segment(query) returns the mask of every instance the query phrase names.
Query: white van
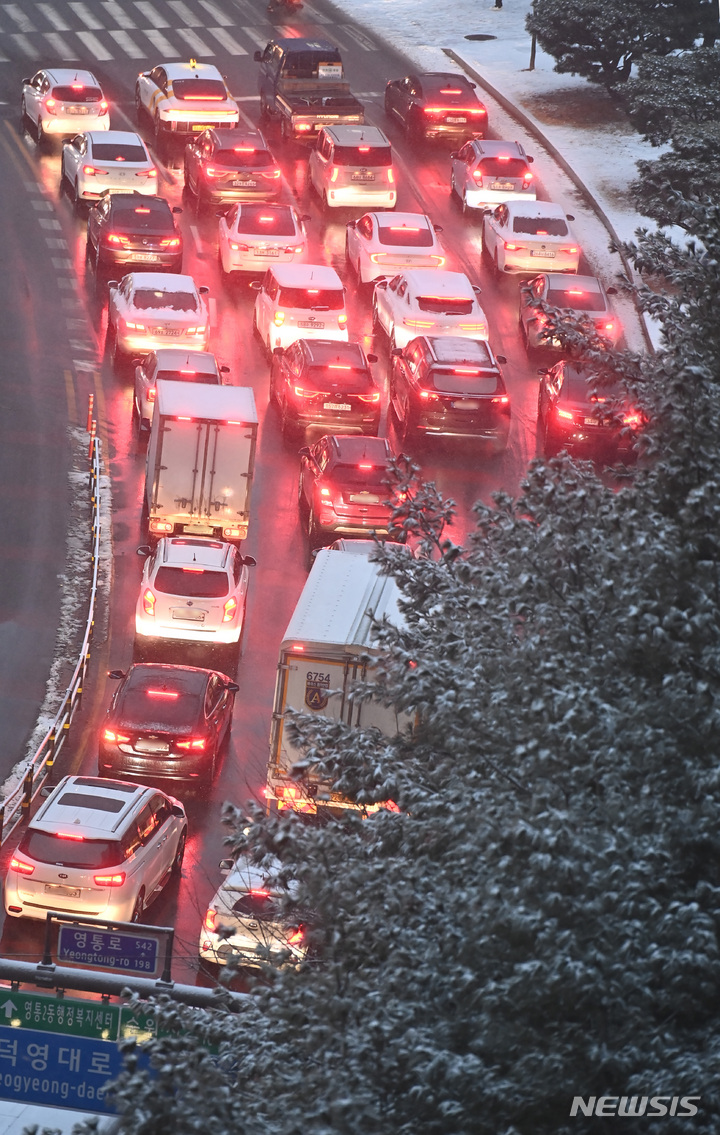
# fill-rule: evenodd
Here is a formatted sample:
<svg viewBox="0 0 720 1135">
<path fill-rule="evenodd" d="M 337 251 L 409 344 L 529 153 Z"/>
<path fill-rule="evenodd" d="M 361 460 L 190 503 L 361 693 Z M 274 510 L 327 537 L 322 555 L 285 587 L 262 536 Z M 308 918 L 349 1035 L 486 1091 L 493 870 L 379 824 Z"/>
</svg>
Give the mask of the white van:
<svg viewBox="0 0 720 1135">
<path fill-rule="evenodd" d="M 262 281 L 253 281 L 251 287 L 258 291 L 254 309 L 253 328 L 270 355 L 276 347 L 287 348 L 299 339 L 321 338 L 347 342 L 348 336 L 344 286 L 335 270 L 327 265 L 289 264 L 275 266 L 267 270 Z"/>
<path fill-rule="evenodd" d="M 356 206 L 366 209 L 374 207 L 392 209 L 396 206 L 397 196 L 391 144 L 383 131 L 376 127 L 365 125 L 339 125 L 325 127 L 320 131 L 315 149 L 310 152 L 308 170 L 310 183 L 320 197 L 325 208 L 351 207 Z"/>
</svg>

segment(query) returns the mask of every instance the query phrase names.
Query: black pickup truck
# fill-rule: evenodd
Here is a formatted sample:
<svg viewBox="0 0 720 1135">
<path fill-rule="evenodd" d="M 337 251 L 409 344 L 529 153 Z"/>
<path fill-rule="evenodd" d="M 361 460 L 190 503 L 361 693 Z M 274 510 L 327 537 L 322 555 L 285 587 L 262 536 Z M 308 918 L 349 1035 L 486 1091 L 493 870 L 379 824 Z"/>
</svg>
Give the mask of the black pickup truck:
<svg viewBox="0 0 720 1135">
<path fill-rule="evenodd" d="M 351 94 L 338 48 L 328 41 L 284 38 L 268 42 L 264 50 L 255 52 L 254 59 L 260 64 L 259 87 L 262 119 L 278 122 L 283 140 L 313 140 L 322 127 L 328 125 L 364 123 L 364 106 Z"/>
</svg>

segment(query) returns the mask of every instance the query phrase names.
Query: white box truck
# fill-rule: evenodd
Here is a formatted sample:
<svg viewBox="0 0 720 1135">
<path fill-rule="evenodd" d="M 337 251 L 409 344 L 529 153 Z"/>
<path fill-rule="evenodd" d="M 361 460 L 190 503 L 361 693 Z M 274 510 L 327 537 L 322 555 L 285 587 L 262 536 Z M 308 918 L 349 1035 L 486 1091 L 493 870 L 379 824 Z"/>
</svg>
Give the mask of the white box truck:
<svg viewBox="0 0 720 1135">
<path fill-rule="evenodd" d="M 247 535 L 258 420 L 252 389 L 161 380 L 157 384 L 156 401 L 147 453 L 144 510 L 149 536 L 154 537 L 176 534 L 209 535 L 232 541 L 245 539 Z"/>
<path fill-rule="evenodd" d="M 304 756 L 289 740 L 286 715 L 289 709 L 343 721 L 352 727 L 376 727 L 390 737 L 410 723 L 410 718 L 373 700 L 358 700 L 353 695 L 361 683 L 372 682 L 372 658 L 380 653 L 373 632 L 373 617 L 381 621 L 384 617 L 399 627 L 403 620 L 397 604 L 400 594 L 394 578 L 380 574 L 380 566 L 366 555 L 329 549 L 320 549 L 280 646 L 271 732 L 266 798 L 278 808 L 315 813 L 319 807 L 344 808 L 355 806 L 312 776 L 303 785 L 291 777 L 291 769 Z"/>
</svg>

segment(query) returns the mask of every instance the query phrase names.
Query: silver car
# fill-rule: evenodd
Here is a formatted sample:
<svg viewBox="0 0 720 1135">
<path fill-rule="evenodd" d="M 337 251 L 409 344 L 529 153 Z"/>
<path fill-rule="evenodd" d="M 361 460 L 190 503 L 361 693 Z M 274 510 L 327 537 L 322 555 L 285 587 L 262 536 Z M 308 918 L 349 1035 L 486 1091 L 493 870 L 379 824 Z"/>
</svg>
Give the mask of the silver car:
<svg viewBox="0 0 720 1135">
<path fill-rule="evenodd" d="M 73 137 L 80 130 L 109 131 L 109 106 L 98 81 L 92 72 L 74 68 L 39 70 L 34 76 L 22 79 L 21 118 L 23 127 L 34 134 L 39 146 L 49 138 Z"/>
<path fill-rule="evenodd" d="M 590 276 L 572 275 L 561 273 L 542 273 L 521 289 L 519 316 L 521 332 L 527 349 L 556 349 L 561 347 L 560 341 L 545 334 L 548 323 L 548 316 L 539 305 L 544 304 L 577 317 L 584 317 L 592 323 L 597 333 L 615 344 L 622 334 L 622 327 L 612 308 L 609 296 L 617 294 L 617 289 L 611 286 L 606 288 L 598 278 Z"/>
<path fill-rule="evenodd" d="M 151 350 L 166 346 L 174 346 L 203 351 L 207 350 L 209 335 L 209 312 L 205 297 L 210 293 L 208 287 L 199 287 L 189 275 L 136 272 L 125 275 L 121 281 L 111 280 L 108 284 L 109 298 L 106 348 L 117 365 L 129 355 L 142 356 Z"/>
<path fill-rule="evenodd" d="M 535 179 L 529 168 L 534 159 L 527 155 L 523 147 L 516 142 L 476 139 L 466 143 L 460 150 L 451 154 L 451 191 L 458 199 L 464 210 L 487 210 L 509 200 L 536 201 Z"/>
<path fill-rule="evenodd" d="M 164 348 L 150 353 L 141 361 L 136 364 L 133 409 L 140 432 L 149 431 L 152 423 L 158 380 L 186 381 L 210 385 L 220 385 L 224 383 L 224 376 L 229 373 L 229 366 L 219 366 L 212 352 L 187 350 L 179 348 Z"/>
</svg>

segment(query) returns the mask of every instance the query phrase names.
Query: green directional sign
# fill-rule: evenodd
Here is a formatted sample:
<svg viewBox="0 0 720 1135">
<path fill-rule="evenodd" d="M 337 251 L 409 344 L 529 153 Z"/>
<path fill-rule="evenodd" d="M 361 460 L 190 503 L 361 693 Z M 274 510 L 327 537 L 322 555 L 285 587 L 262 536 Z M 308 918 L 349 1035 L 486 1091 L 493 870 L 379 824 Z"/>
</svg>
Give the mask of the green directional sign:
<svg viewBox="0 0 720 1135">
<path fill-rule="evenodd" d="M 145 1012 L 137 1016 L 126 1006 L 86 999 L 59 997 L 54 994 L 15 992 L 0 988 L 0 1025 L 23 1028 L 110 1041 L 132 1037 L 141 1043 L 156 1036 L 156 1017 Z"/>
</svg>

